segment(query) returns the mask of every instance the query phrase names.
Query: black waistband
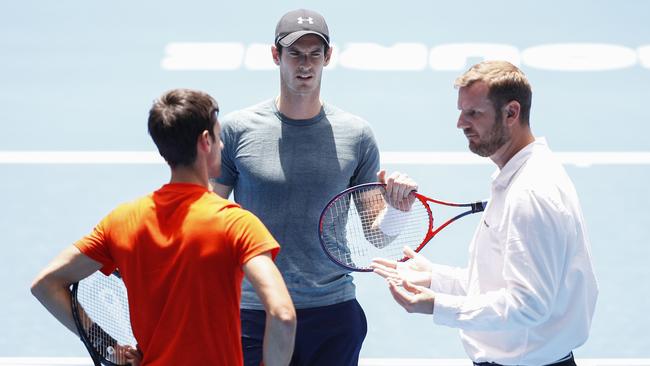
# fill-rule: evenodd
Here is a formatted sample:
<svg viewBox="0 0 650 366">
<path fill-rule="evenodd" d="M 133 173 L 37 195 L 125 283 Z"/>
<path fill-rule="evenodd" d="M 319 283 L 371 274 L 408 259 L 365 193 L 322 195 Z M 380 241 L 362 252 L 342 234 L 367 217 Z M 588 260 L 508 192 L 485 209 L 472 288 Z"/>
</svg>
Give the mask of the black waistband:
<svg viewBox="0 0 650 366">
<path fill-rule="evenodd" d="M 567 355 L 568 356 L 563 357 L 557 361 L 549 364 L 543 366 L 575 366 L 575 362 L 574 360 L 573 353 L 572 352 Z M 503 365 L 491 362 L 482 362 L 478 363 L 474 362 L 474 366 L 506 366 L 504 365 Z"/>
</svg>

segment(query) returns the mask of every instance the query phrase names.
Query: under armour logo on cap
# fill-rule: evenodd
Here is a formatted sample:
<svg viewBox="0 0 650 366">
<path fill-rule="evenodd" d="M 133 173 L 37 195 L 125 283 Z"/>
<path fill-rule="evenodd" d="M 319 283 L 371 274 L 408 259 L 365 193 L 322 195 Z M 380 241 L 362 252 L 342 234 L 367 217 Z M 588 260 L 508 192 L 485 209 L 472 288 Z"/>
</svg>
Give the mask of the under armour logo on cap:
<svg viewBox="0 0 650 366">
<path fill-rule="evenodd" d="M 281 18 L 276 27 L 275 36 L 275 44 L 284 47 L 288 47 L 301 37 L 308 34 L 313 34 L 318 36 L 324 41 L 325 45 L 329 47 L 330 40 L 328 27 L 322 15 L 314 11 L 305 9 L 298 9 L 287 13 Z"/>
<path fill-rule="evenodd" d="M 299 17 L 297 18 L 298 24 L 303 24 L 304 20 L 305 21 L 309 22 L 309 24 L 314 24 L 312 16 L 305 19 L 306 18 Z"/>
</svg>

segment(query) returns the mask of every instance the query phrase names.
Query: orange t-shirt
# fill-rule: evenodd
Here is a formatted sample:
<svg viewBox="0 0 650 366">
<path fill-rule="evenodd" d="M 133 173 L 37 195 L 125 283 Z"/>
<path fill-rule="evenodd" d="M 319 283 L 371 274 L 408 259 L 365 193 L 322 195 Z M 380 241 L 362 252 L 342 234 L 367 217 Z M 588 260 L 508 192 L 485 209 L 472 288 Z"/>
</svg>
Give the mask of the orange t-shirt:
<svg viewBox="0 0 650 366">
<path fill-rule="evenodd" d="M 74 244 L 81 252 L 102 264 L 102 273 L 109 274 L 118 267 L 127 289 L 133 333 L 144 356 L 142 365 L 242 365 L 241 335 L 239 309 L 243 273 L 242 265 L 253 257 L 268 251 L 275 257 L 280 246 L 260 221 L 251 213 L 209 191 L 204 187 L 192 184 L 167 184 L 157 191 L 133 202 L 121 205 L 104 218 L 94 229 L 92 233 Z"/>
</svg>

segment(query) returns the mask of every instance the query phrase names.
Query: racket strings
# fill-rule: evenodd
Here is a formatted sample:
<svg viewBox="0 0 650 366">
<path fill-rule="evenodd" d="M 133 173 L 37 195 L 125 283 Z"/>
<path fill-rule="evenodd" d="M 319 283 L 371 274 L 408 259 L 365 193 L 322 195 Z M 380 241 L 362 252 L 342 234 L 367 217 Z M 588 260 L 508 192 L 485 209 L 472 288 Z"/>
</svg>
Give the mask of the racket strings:
<svg viewBox="0 0 650 366">
<path fill-rule="evenodd" d="M 131 330 L 127 295 L 126 290 L 121 280 L 114 276 L 105 276 L 100 273 L 96 273 L 80 282 L 77 292 L 77 299 L 83 311 L 81 317 L 82 323 L 90 342 L 98 353 L 107 360 L 119 364 L 127 364 L 123 346 L 128 345 L 135 347 L 136 341 Z"/>
<path fill-rule="evenodd" d="M 428 210 L 421 201 L 415 200 L 410 206 L 400 210 L 387 203 L 384 187 L 380 186 L 371 186 L 352 191 L 336 199 L 330 206 L 323 219 L 322 237 L 325 248 L 338 262 L 346 266 L 361 269 L 368 269 L 373 258 L 378 257 L 398 260 L 403 258 L 403 247 L 408 246 L 415 249 L 422 243 L 428 232 L 430 216 Z"/>
</svg>

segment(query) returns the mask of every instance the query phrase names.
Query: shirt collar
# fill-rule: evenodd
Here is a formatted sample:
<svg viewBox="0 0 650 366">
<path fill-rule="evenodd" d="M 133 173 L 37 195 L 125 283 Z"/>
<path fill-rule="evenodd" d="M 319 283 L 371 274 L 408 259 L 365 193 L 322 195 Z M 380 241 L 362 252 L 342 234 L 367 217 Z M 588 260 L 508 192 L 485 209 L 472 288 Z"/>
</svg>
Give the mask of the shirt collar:
<svg viewBox="0 0 650 366">
<path fill-rule="evenodd" d="M 280 112 L 277 107 L 276 100 L 272 98 L 271 102 L 273 111 L 280 121 L 286 124 L 294 126 L 310 126 L 315 124 L 321 121 L 326 115 L 326 108 L 325 103 L 322 103 L 321 107 L 318 114 L 310 118 L 298 120 L 289 118 Z"/>
<path fill-rule="evenodd" d="M 543 148 L 548 148 L 546 140 L 543 136 L 535 139 L 536 140 L 526 146 L 518 152 L 506 163 L 502 169 L 497 169 L 492 175 L 492 183 L 495 188 L 503 188 L 507 187 L 513 177 L 517 172 L 527 161 L 534 151 Z"/>
</svg>

